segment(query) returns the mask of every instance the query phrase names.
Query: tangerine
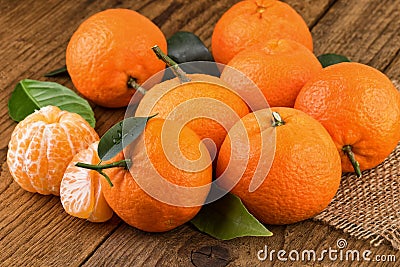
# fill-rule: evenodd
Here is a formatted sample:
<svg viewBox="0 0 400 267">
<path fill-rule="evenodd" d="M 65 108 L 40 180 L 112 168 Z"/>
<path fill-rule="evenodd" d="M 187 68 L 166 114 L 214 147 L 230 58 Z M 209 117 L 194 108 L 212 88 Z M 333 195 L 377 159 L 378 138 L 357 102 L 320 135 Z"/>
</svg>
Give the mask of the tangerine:
<svg viewBox="0 0 400 267">
<path fill-rule="evenodd" d="M 272 109 L 272 119 L 267 109 L 258 110 L 243 117 L 229 132 L 220 150 L 217 165 L 217 181 L 220 186 L 228 190 L 240 197 L 244 204 L 255 217 L 266 224 L 288 224 L 298 222 L 314 216 L 326 208 L 336 193 L 340 184 L 341 172 L 340 157 L 332 140 L 328 133 L 320 123 L 302 111 L 281 107 Z M 252 189 L 252 184 L 258 169 L 264 170 L 269 163 L 262 160 L 261 155 L 265 149 L 270 149 L 271 144 L 263 144 L 265 135 L 270 135 L 275 142 L 275 153 L 269 171 L 264 174 L 258 187 Z M 249 149 L 246 156 L 244 154 L 243 143 L 231 143 L 231 138 L 236 135 L 247 136 Z M 243 165 L 243 158 L 248 158 L 247 164 Z M 238 172 L 239 167 L 243 167 L 243 172 Z M 240 178 L 235 181 L 236 177 Z"/>
<path fill-rule="evenodd" d="M 162 50 L 167 51 L 167 42 L 161 30 L 150 20 L 137 12 L 127 9 L 109 9 L 95 14 L 83 22 L 71 37 L 66 52 L 66 63 L 68 72 L 76 89 L 86 98 L 101 106 L 110 107 L 120 107 L 127 106 L 136 88 L 154 74 L 164 69 L 166 65 L 157 59 L 151 50 L 151 46 L 158 45 Z"/>
<path fill-rule="evenodd" d="M 280 1 L 274 0 L 248 0 L 239 2 L 231 7 L 229 10 L 224 13 L 215 26 L 212 37 L 212 53 L 216 62 L 226 64 L 238 53 L 246 48 L 266 41 L 272 39 L 290 39 L 301 43 L 311 51 L 313 50 L 312 37 L 307 25 L 301 16 L 289 5 Z"/>
<path fill-rule="evenodd" d="M 400 140 L 400 94 L 390 80 L 381 72 L 369 66 L 353 62 L 343 62 L 325 68 L 305 84 L 298 96 L 295 103 L 295 108 L 303 111 L 320 121 L 330 134 L 341 156 L 343 172 L 356 172 L 357 176 L 361 176 L 361 171 L 375 167 L 390 155 Z"/>
<path fill-rule="evenodd" d="M 57 106 L 46 106 L 29 115 L 16 126 L 13 132 L 8 146 L 7 163 L 11 174 L 15 181 L 24 189 L 30 192 L 36 192 L 47 195 L 49 194 L 60 195 L 60 185 L 64 172 L 73 156 L 81 150 L 86 148 L 95 141 L 100 140 L 94 129 L 78 114 L 60 110 Z"/>
</svg>

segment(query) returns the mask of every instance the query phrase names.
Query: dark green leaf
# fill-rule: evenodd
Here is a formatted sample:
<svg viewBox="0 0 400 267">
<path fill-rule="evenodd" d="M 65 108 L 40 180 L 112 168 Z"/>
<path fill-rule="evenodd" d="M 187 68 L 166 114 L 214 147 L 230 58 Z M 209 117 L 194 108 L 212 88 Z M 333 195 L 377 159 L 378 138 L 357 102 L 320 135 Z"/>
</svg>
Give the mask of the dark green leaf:
<svg viewBox="0 0 400 267">
<path fill-rule="evenodd" d="M 65 64 L 64 66 L 49 72 L 43 75 L 46 77 L 52 77 L 61 75 L 65 75 L 68 74 L 67 68 Z"/>
<path fill-rule="evenodd" d="M 101 160 L 108 160 L 112 158 L 120 152 L 125 147 L 135 140 L 143 131 L 146 125 L 147 121 L 156 115 L 149 117 L 132 117 L 126 118 L 113 126 L 101 137 L 98 147 L 98 154 Z"/>
<path fill-rule="evenodd" d="M 331 54 L 331 53 L 329 54 L 323 54 L 317 57 L 321 64 L 323 68 L 332 65 L 342 62 L 350 62 L 350 60 L 346 57 L 342 55 L 335 54 Z"/>
<path fill-rule="evenodd" d="M 95 120 L 93 111 L 87 101 L 68 88 L 54 82 L 47 82 L 25 79 L 17 84 L 9 100 L 8 105 L 9 114 L 12 119 L 19 122 L 34 111 L 46 106 L 51 105 L 56 106 L 63 110 L 76 113 L 80 115 L 93 127 L 95 126 Z"/>
<path fill-rule="evenodd" d="M 191 221 L 194 226 L 201 231 L 206 233 L 218 239 L 227 240 L 244 236 L 272 236 L 271 232 L 252 215 L 246 209 L 239 198 L 232 194 L 230 192 L 216 201 L 202 207 L 202 208 L 195 218 Z"/>
<path fill-rule="evenodd" d="M 181 63 L 193 61 L 213 61 L 213 58 L 210 52 L 204 44 L 199 37 L 194 34 L 189 32 L 185 32 L 181 31 L 176 33 L 167 40 L 168 46 L 168 56 L 176 62 Z"/>
</svg>

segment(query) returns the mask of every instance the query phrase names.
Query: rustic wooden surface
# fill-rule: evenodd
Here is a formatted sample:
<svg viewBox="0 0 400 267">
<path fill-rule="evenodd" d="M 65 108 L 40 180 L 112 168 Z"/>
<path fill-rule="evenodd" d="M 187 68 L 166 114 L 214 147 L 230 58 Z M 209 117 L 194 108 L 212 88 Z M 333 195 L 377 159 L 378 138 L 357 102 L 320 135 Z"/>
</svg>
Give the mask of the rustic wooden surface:
<svg viewBox="0 0 400 267">
<path fill-rule="evenodd" d="M 57 81 L 73 89 L 72 82 L 66 77 L 45 79 L 42 74 L 64 64 L 66 46 L 71 35 L 81 22 L 94 13 L 109 8 L 122 7 L 136 10 L 153 20 L 168 37 L 178 30 L 194 31 L 209 47 L 213 28 L 220 15 L 237 1 L 233 0 L 212 1 L 167 0 L 163 1 L 147 0 L 139 1 L 117 0 L 95 1 L 38 1 L 34 0 L 18 1 L 0 0 L 0 165 L 1 169 L 0 190 L 0 266 L 7 266 L 154 266 L 258 266 L 296 266 L 309 265 L 332 266 L 377 266 L 376 262 L 326 261 L 320 262 L 281 262 L 276 260 L 259 262 L 255 254 L 266 245 L 269 249 L 300 250 L 309 249 L 320 250 L 336 247 L 337 239 L 344 238 L 348 243 L 347 249 L 371 250 L 374 255 L 395 255 L 399 267 L 400 253 L 386 243 L 377 248 L 371 247 L 368 241 L 358 240 L 328 226 L 311 220 L 287 226 L 269 226 L 275 236 L 267 238 L 246 237 L 228 241 L 219 241 L 197 231 L 189 224 L 164 234 L 151 234 L 142 232 L 125 224 L 115 216 L 108 223 L 94 224 L 68 216 L 63 210 L 59 198 L 28 193 L 19 188 L 9 175 L 5 162 L 8 141 L 15 124 L 7 115 L 7 104 L 11 91 L 19 80 L 26 78 Z M 352 60 L 368 64 L 386 73 L 390 78 L 399 80 L 400 58 L 399 54 L 400 40 L 400 0 L 303 0 L 285 0 L 302 14 L 312 31 L 316 55 L 331 52 L 347 55 Z M 123 116 L 124 109 L 113 110 L 95 107 L 97 130 L 100 135 Z M 378 266 L 396 266 L 394 262 L 385 262 Z"/>
</svg>

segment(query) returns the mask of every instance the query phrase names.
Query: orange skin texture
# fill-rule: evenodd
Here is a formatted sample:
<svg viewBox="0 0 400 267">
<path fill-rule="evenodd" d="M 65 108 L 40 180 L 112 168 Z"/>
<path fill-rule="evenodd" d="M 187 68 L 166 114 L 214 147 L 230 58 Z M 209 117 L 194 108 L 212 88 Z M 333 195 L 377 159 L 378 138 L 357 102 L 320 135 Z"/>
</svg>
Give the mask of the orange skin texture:
<svg viewBox="0 0 400 267">
<path fill-rule="evenodd" d="M 153 118 L 148 121 L 144 134 L 136 141 L 134 146 L 128 146 L 125 150 L 126 155 L 131 158 L 133 163 L 130 172 L 123 168 L 115 168 L 103 170 L 109 175 L 114 186 L 110 187 L 104 179 L 102 180 L 103 186 L 103 193 L 108 203 L 117 215 L 128 224 L 144 231 L 153 232 L 164 232 L 175 228 L 187 222 L 196 215 L 207 197 L 212 179 L 212 171 L 211 160 L 206 147 L 192 130 L 186 126 L 181 129 L 179 137 L 179 148 L 175 146 L 187 159 L 194 160 L 201 158 L 201 163 L 205 164 L 206 168 L 201 168 L 197 171 L 190 172 L 177 168 L 167 158 L 162 146 L 171 141 L 168 137 L 162 140 L 161 133 L 165 120 L 157 118 Z M 177 199 L 188 197 L 195 201 L 201 202 L 199 206 L 184 207 L 171 205 L 152 197 L 141 188 L 135 179 L 142 179 L 146 184 L 150 184 L 165 194 L 170 194 Z M 149 170 L 150 166 L 142 160 L 145 155 L 162 178 L 174 184 L 189 187 L 206 186 L 203 190 L 194 192 L 188 196 L 177 195 L 170 191 L 164 192 L 158 181 L 154 180 Z M 122 152 L 108 162 L 113 162 L 124 159 L 124 155 Z M 170 121 L 178 128 L 179 124 Z M 136 175 L 134 180 L 131 171 Z"/>
<path fill-rule="evenodd" d="M 127 83 L 130 77 L 134 78 L 139 85 L 145 82 L 149 77 L 165 68 L 165 64 L 157 58 L 150 48 L 157 44 L 163 51 L 167 51 L 166 39 L 160 29 L 146 17 L 132 10 L 124 9 L 109 9 L 93 15 L 83 22 L 72 36 L 68 45 L 66 53 L 66 64 L 73 83 L 76 88 L 83 96 L 97 104 L 106 107 L 120 107 L 127 106 L 135 90 L 128 87 Z"/>
<path fill-rule="evenodd" d="M 247 77 L 253 81 L 262 92 L 271 107 L 293 107 L 298 93 L 307 81 L 323 68 L 313 53 L 301 44 L 291 40 L 285 39 L 275 39 L 267 41 L 261 45 L 257 45 L 243 50 L 233 57 L 227 65 L 241 72 Z M 241 81 L 241 77 L 227 68 L 221 73 L 221 79 L 231 84 L 239 87 L 244 86 Z"/>
<path fill-rule="evenodd" d="M 74 155 L 81 150 L 85 149 L 92 143 L 99 140 L 97 133 L 80 115 L 65 111 L 61 111 L 58 107 L 52 106 L 47 106 L 29 115 L 16 126 L 13 132 L 8 146 L 7 163 L 11 174 L 14 179 L 24 190 L 35 193 L 35 192 L 46 195 L 51 194 L 58 196 L 60 193 L 60 185 L 64 172 Z"/>
<path fill-rule="evenodd" d="M 276 150 L 270 170 L 260 186 L 254 192 L 249 192 L 249 186 L 260 158 L 261 140 L 261 132 L 271 131 L 271 117 L 261 117 L 262 123 L 260 127 L 253 112 L 241 119 L 249 137 L 250 150 L 249 155 L 249 162 L 241 178 L 231 191 L 240 198 L 251 213 L 262 222 L 268 224 L 290 224 L 310 218 L 321 212 L 330 202 L 336 193 L 340 183 L 341 175 L 340 159 L 335 146 L 328 133 L 319 122 L 301 111 L 290 108 L 272 108 L 272 111 L 278 112 L 285 123 L 284 125 L 275 126 L 276 140 Z M 220 150 L 217 165 L 217 178 L 221 175 L 227 167 L 231 156 L 231 145 L 230 136 L 233 132 L 229 132 Z M 223 176 L 223 180 L 217 180 L 219 185 L 224 188 L 229 188 L 232 184 L 231 175 Z M 260 114 L 263 110 L 254 112 Z"/>
<path fill-rule="evenodd" d="M 350 145 L 361 170 L 373 168 L 385 160 L 397 145 L 400 139 L 400 95 L 390 80 L 381 72 L 369 66 L 358 63 L 351 63 L 345 62 L 326 67 L 317 75 L 307 82 L 299 94 L 295 104 L 295 108 L 304 111 L 322 123 L 330 134 L 341 156 L 343 172 L 354 172 L 351 162 L 342 150 L 343 146 Z"/>
<path fill-rule="evenodd" d="M 172 119 L 184 123 L 194 131 L 201 139 L 210 138 L 215 144 L 218 149 L 221 145 L 230 127 L 240 118 L 249 113 L 249 109 L 244 101 L 220 79 L 212 76 L 200 74 L 187 75 L 193 81 L 187 83 L 181 84 L 177 78 L 172 79 L 156 85 L 150 90 L 149 90 L 141 101 L 136 111 L 135 116 L 148 116 L 158 113 L 157 117 L 168 119 Z M 201 102 L 203 98 L 208 98 L 212 100 L 216 100 L 227 106 L 230 110 L 234 112 L 237 116 L 226 115 L 226 112 L 217 110 L 217 106 L 215 102 L 209 101 Z M 178 111 L 172 115 L 172 114 L 179 104 L 187 104 L 186 109 Z M 198 116 L 198 114 L 204 114 L 204 110 L 209 110 L 211 114 L 209 118 Z M 169 114 L 173 116 L 168 118 Z"/>
<path fill-rule="evenodd" d="M 272 39 L 292 39 L 302 44 L 312 51 L 313 49 L 312 37 L 307 25 L 303 19 L 292 7 L 285 3 L 274 0 L 250 0 L 248 1 L 242 1 L 234 5 L 227 11 L 223 15 L 216 24 L 212 37 L 212 51 L 215 61 L 221 63 L 226 64 L 238 53 L 246 48 L 266 41 Z"/>
</svg>

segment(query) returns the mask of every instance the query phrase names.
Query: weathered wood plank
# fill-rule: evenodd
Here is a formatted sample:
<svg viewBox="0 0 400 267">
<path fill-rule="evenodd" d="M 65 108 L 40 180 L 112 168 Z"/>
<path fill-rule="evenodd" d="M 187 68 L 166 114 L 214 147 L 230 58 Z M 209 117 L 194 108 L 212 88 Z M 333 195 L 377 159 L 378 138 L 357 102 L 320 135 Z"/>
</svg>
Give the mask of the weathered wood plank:
<svg viewBox="0 0 400 267">
<path fill-rule="evenodd" d="M 396 0 L 377 1 L 362 0 L 358 1 L 337 1 L 326 14 L 315 26 L 312 31 L 315 47 L 315 55 L 326 53 L 337 53 L 342 54 L 348 57 L 353 61 L 359 62 L 370 65 L 378 69 L 384 70 L 399 50 L 399 45 L 400 37 L 399 33 L 400 29 L 399 17 L 400 13 L 400 1 Z"/>
</svg>

